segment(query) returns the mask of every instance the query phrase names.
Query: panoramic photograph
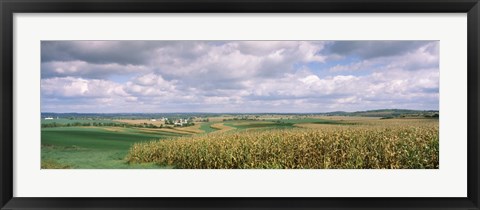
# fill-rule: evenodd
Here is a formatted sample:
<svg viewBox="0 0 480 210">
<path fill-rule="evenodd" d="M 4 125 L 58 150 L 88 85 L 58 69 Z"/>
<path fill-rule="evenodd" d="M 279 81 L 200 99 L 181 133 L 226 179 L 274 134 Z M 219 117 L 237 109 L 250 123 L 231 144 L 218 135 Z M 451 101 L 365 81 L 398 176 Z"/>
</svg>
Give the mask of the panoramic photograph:
<svg viewBox="0 0 480 210">
<path fill-rule="evenodd" d="M 182 40 L 177 41 L 149 40 L 63 41 L 41 41 L 41 111 L 40 115 L 41 137 L 41 169 L 439 169 L 439 41 L 420 40 L 296 41 L 244 41 L 216 40 L 204 41 Z"/>
</svg>

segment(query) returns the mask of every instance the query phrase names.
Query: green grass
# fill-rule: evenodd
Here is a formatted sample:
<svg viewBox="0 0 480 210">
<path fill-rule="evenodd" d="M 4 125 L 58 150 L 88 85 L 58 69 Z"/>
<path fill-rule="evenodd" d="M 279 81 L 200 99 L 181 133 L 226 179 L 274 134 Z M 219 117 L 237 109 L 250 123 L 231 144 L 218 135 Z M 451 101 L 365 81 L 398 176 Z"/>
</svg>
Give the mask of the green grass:
<svg viewBox="0 0 480 210">
<path fill-rule="evenodd" d="M 240 121 L 236 121 L 225 123 L 223 123 L 227 126 L 233 127 L 240 130 L 246 129 L 257 128 L 286 128 L 293 127 L 293 124 L 291 123 L 281 123 L 266 121 L 255 121 L 244 120 Z"/>
<path fill-rule="evenodd" d="M 281 129 L 288 128 L 293 128 L 295 124 L 307 123 L 324 124 L 339 124 L 337 125 L 346 124 L 350 124 L 339 121 L 330 120 L 322 119 L 306 118 L 304 119 L 288 119 L 268 120 L 264 121 L 250 120 L 242 120 L 228 121 L 224 124 L 227 126 L 234 127 L 240 130 L 254 128 L 274 129 L 283 128 Z"/>
<path fill-rule="evenodd" d="M 59 127 L 57 128 L 42 128 L 41 137 L 42 145 L 41 152 L 43 168 L 104 168 L 157 168 L 161 167 L 153 164 L 127 164 L 124 159 L 131 145 L 135 143 L 148 141 L 158 139 L 162 139 L 182 136 L 181 134 L 159 131 L 154 133 L 148 132 L 133 128 L 124 129 L 121 131 L 111 131 L 96 127 Z"/>
<path fill-rule="evenodd" d="M 94 149 L 73 147 L 51 146 L 42 146 L 42 168 L 55 169 L 63 169 L 67 168 L 78 169 L 118 169 L 141 168 L 165 168 L 158 165 L 150 163 L 146 164 L 127 164 L 124 158 L 127 154 L 129 150 L 115 149 Z"/>
<path fill-rule="evenodd" d="M 213 128 L 210 126 L 216 122 L 206 122 L 208 123 L 203 123 L 200 125 L 200 129 L 204 131 L 206 132 L 204 133 L 208 133 L 213 132 L 219 130 L 217 129 Z"/>
<path fill-rule="evenodd" d="M 123 149 L 128 149 L 134 142 L 159 139 L 169 138 L 182 135 L 168 132 L 160 131 L 156 133 L 146 132 L 133 128 L 127 129 L 123 132 L 108 131 L 102 128 L 92 127 L 60 127 L 56 128 L 42 128 L 42 132 L 41 136 L 43 145 L 75 146 L 87 148 L 102 149 L 108 148 Z"/>
</svg>

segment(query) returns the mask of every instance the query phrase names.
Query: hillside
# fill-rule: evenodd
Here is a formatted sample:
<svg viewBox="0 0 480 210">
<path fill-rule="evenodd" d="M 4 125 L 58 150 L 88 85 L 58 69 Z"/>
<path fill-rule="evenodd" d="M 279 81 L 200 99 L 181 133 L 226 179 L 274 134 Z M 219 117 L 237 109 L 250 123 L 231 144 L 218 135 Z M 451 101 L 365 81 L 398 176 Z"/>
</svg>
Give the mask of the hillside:
<svg viewBox="0 0 480 210">
<path fill-rule="evenodd" d="M 435 110 L 418 110 L 396 109 L 380 109 L 378 110 L 369 110 L 365 111 L 349 112 L 340 112 L 342 111 L 332 112 L 326 113 L 326 115 L 331 116 L 352 116 L 373 117 L 391 118 L 406 117 L 431 117 L 438 118 L 439 116 L 439 111 Z"/>
</svg>

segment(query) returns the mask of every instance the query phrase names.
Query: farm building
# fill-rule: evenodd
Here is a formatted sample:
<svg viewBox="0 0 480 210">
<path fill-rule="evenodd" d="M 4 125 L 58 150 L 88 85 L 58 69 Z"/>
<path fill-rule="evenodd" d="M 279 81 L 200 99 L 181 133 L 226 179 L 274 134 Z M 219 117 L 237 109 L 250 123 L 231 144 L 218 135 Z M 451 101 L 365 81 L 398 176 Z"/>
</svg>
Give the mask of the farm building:
<svg viewBox="0 0 480 210">
<path fill-rule="evenodd" d="M 188 124 L 188 120 L 186 119 L 178 119 L 180 120 L 176 120 L 174 124 L 176 126 L 183 126 Z"/>
</svg>

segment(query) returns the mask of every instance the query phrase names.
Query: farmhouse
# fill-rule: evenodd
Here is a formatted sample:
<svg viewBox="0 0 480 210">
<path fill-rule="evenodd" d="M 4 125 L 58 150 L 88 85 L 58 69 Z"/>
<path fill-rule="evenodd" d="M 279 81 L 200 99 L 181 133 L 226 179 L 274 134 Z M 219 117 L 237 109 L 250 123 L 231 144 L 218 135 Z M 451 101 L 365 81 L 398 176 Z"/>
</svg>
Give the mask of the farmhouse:
<svg viewBox="0 0 480 210">
<path fill-rule="evenodd" d="M 43 119 L 48 120 L 53 120 L 55 118 L 51 117 L 46 117 Z"/>
<path fill-rule="evenodd" d="M 178 119 L 180 120 L 176 120 L 174 124 L 176 126 L 183 126 L 188 124 L 188 120 L 186 119 Z"/>
</svg>

